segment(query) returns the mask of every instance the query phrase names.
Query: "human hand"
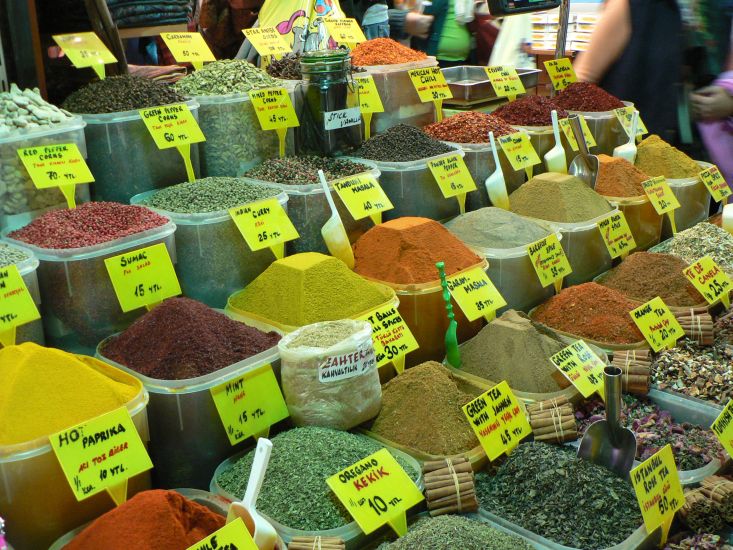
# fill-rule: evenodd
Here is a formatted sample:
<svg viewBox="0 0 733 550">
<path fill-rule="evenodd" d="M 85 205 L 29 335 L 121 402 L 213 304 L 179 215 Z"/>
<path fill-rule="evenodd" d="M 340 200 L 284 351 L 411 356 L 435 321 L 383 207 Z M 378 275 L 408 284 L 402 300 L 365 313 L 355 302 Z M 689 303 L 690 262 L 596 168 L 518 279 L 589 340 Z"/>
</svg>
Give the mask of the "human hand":
<svg viewBox="0 0 733 550">
<path fill-rule="evenodd" d="M 697 90 L 690 95 L 691 104 L 693 115 L 698 119 L 711 119 L 715 120 L 724 118 L 733 115 L 733 99 L 724 88 L 717 86 L 708 86 Z"/>
<path fill-rule="evenodd" d="M 414 12 L 410 12 L 406 14 L 405 23 L 405 32 L 410 35 L 420 38 L 427 39 L 434 19 L 432 15 L 426 15 Z"/>
</svg>

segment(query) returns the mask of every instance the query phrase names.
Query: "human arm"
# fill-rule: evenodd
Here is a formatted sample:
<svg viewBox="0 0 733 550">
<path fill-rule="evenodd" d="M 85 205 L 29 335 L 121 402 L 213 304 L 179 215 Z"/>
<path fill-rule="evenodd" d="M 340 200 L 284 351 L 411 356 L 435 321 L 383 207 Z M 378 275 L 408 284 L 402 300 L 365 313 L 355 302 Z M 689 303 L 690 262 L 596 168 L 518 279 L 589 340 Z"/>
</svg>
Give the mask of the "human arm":
<svg viewBox="0 0 733 550">
<path fill-rule="evenodd" d="M 629 0 L 607 0 L 601 17 L 592 35 L 588 50 L 579 54 L 574 64 L 574 70 L 579 80 L 596 83 L 600 81 L 614 62 L 620 57 L 631 37 L 631 21 Z"/>
</svg>

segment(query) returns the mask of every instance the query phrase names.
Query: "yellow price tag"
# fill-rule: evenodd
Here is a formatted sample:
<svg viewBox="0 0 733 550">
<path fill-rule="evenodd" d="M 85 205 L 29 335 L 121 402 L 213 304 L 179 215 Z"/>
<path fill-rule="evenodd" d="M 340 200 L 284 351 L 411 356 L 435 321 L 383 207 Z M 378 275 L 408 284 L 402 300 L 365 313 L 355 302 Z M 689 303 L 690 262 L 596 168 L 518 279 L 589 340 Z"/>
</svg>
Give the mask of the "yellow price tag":
<svg viewBox="0 0 733 550">
<path fill-rule="evenodd" d="M 28 290 L 15 264 L 0 268 L 0 345 L 7 346 L 15 344 L 16 331 L 17 327 L 39 319 L 40 315 L 35 304 L 32 296 Z"/>
<path fill-rule="evenodd" d="M 589 398 L 593 393 L 598 393 L 605 401 L 604 390 L 604 373 L 605 364 L 591 349 L 583 340 L 578 340 L 549 358 L 552 363 L 577 389 L 585 398 Z"/>
<path fill-rule="evenodd" d="M 193 143 L 204 142 L 205 138 L 196 120 L 186 104 L 182 103 L 144 109 L 139 111 L 144 123 L 159 149 L 165 149 Z"/>
<path fill-rule="evenodd" d="M 632 250 L 636 247 L 635 240 L 626 220 L 623 212 L 619 211 L 596 223 L 598 228 L 611 257 L 611 258 L 624 257 Z"/>
<path fill-rule="evenodd" d="M 359 87 L 359 98 L 362 114 L 383 112 L 384 110 L 383 104 L 372 75 L 368 75 L 355 78 L 356 81 Z"/>
<path fill-rule="evenodd" d="M 546 287 L 554 283 L 557 293 L 561 289 L 563 278 L 572 273 L 572 269 L 556 234 L 554 233 L 527 246 L 531 261 L 537 275 L 543 287 Z"/>
<path fill-rule="evenodd" d="M 118 506 L 127 499 L 127 480 L 152 468 L 152 463 L 126 407 L 122 407 L 115 410 L 51 435 L 50 443 L 73 493 L 78 502 L 106 490 Z"/>
<path fill-rule="evenodd" d="M 180 63 L 187 62 L 191 62 L 196 69 L 203 67 L 203 63 L 216 61 L 216 59 L 202 35 L 198 32 L 167 32 L 160 35 L 163 40 L 171 52 L 176 61 Z"/>
<path fill-rule="evenodd" d="M 395 208 L 374 176 L 368 173 L 364 173 L 332 181 L 333 186 L 354 220 L 360 220 L 370 215 L 376 224 L 381 223 L 381 212 Z"/>
<path fill-rule="evenodd" d="M 526 93 L 525 87 L 517 73 L 515 68 L 507 66 L 496 66 L 492 67 L 487 67 L 485 70 L 497 97 L 507 97 L 513 100 L 518 95 Z"/>
<path fill-rule="evenodd" d="M 723 410 L 713 423 L 711 429 L 717 437 L 729 456 L 733 456 L 733 400 L 728 402 Z"/>
<path fill-rule="evenodd" d="M 283 35 L 281 35 L 275 27 L 258 27 L 256 28 L 249 28 L 242 31 L 247 39 L 251 42 L 253 46 L 260 56 L 265 57 L 272 55 L 278 57 L 291 52 L 291 48 Z"/>
<path fill-rule="evenodd" d="M 367 40 L 362 30 L 356 20 L 352 18 L 324 18 L 323 21 L 332 39 L 339 44 L 355 44 L 363 42 Z"/>
<path fill-rule="evenodd" d="M 142 307 L 150 307 L 168 298 L 181 294 L 181 289 L 167 247 L 163 242 L 105 259 L 105 265 L 122 310 L 126 312 Z"/>
<path fill-rule="evenodd" d="M 326 479 L 328 485 L 351 515 L 365 534 L 369 534 L 388 523 L 400 537 L 407 533 L 406 513 L 411 507 L 421 502 L 424 498 L 421 492 L 412 480 L 387 449 L 382 449 Z"/>
<path fill-rule="evenodd" d="M 670 212 L 680 207 L 680 204 L 666 181 L 665 176 L 659 176 L 642 182 L 643 188 L 653 205 L 657 213 L 660 215 Z"/>
<path fill-rule="evenodd" d="M 191 546 L 186 550 L 257 550 L 258 547 L 241 518 L 237 518 L 212 534 Z"/>
<path fill-rule="evenodd" d="M 565 118 L 559 120 L 559 124 L 573 151 L 579 151 L 579 146 L 572 129 L 569 119 Z M 596 142 L 584 116 L 580 115 L 578 117 L 580 121 L 584 138 L 589 149 L 596 146 Z"/>
<path fill-rule="evenodd" d="M 445 198 L 449 198 L 476 190 L 476 186 L 463 158 L 457 153 L 428 161 L 428 166 L 442 193 Z"/>
<path fill-rule="evenodd" d="M 505 380 L 498 384 L 465 405 L 462 408 L 489 460 L 493 461 L 504 453 L 508 453 L 518 445 L 522 439 L 531 434 L 532 430 L 523 409 Z"/>
<path fill-rule="evenodd" d="M 554 88 L 557 92 L 563 90 L 572 83 L 577 82 L 577 77 L 574 71 L 571 61 L 567 58 L 544 61 L 544 63 L 546 70 L 552 82 Z"/>
<path fill-rule="evenodd" d="M 683 270 L 685 276 L 705 298 L 709 304 L 714 304 L 721 300 L 726 308 L 730 308 L 730 291 L 733 290 L 733 284 L 728 274 L 720 268 L 716 262 L 709 256 L 705 256 Z"/>
<path fill-rule="evenodd" d="M 541 162 L 527 134 L 520 132 L 515 133 L 499 137 L 499 143 L 514 170 L 520 170 L 524 168 L 529 168 Z"/>
<path fill-rule="evenodd" d="M 258 368 L 210 389 L 211 394 L 230 443 L 234 445 L 250 437 L 267 432 L 272 425 L 288 417 L 289 413 L 276 378 L 270 364 Z"/>
<path fill-rule="evenodd" d="M 725 199 L 733 193 L 716 165 L 709 168 L 705 169 L 700 172 L 700 177 L 710 193 L 714 201 L 719 202 Z"/>
<path fill-rule="evenodd" d="M 247 244 L 252 251 L 257 251 L 270 247 L 277 258 L 282 258 L 284 254 L 284 246 L 286 242 L 299 238 L 298 232 L 294 226 L 277 198 L 273 197 L 229 209 L 229 213 L 243 236 Z"/>
<path fill-rule="evenodd" d="M 395 365 L 396 371 L 400 374 L 404 371 L 405 355 L 420 348 L 410 329 L 399 312 L 395 305 L 386 305 L 359 318 L 369 322 L 372 327 L 372 338 L 376 354 L 377 366 L 381 367 L 391 362 Z"/>
<path fill-rule="evenodd" d="M 671 447 L 668 443 L 659 451 L 630 471 L 632 484 L 634 488 L 647 532 L 650 533 L 661 526 L 663 530 L 662 543 L 665 542 L 672 520 L 676 512 L 684 505 L 685 499 Z"/>
<path fill-rule="evenodd" d="M 263 130 L 271 130 L 281 128 L 299 127 L 299 122 L 290 97 L 285 88 L 269 88 L 271 89 L 250 90 L 249 96 L 255 109 L 260 125 Z"/>
<path fill-rule="evenodd" d="M 484 316 L 488 320 L 494 319 L 496 310 L 506 305 L 506 301 L 492 282 L 483 268 L 477 267 L 446 278 L 448 288 L 450 293 L 469 321 L 473 321 Z"/>
<path fill-rule="evenodd" d="M 626 106 L 628 107 L 618 108 L 613 111 L 627 135 L 630 137 L 633 123 L 633 113 L 637 110 L 632 106 Z M 636 136 L 642 136 L 648 133 L 648 131 L 639 113 L 637 120 L 637 129 Z"/>
<path fill-rule="evenodd" d="M 675 317 L 660 297 L 656 297 L 641 306 L 629 312 L 630 315 L 654 352 L 673 347 L 678 339 L 684 336 L 684 331 Z"/>
<path fill-rule="evenodd" d="M 453 98 L 452 93 L 444 76 L 439 67 L 430 67 L 426 68 L 412 69 L 408 73 L 421 102 L 426 102 Z"/>
<path fill-rule="evenodd" d="M 104 65 L 118 62 L 117 59 L 97 35 L 93 32 L 83 32 L 70 34 L 52 35 L 53 39 L 76 68 L 81 68 L 92 67 L 101 80 L 105 78 L 105 70 Z"/>
</svg>

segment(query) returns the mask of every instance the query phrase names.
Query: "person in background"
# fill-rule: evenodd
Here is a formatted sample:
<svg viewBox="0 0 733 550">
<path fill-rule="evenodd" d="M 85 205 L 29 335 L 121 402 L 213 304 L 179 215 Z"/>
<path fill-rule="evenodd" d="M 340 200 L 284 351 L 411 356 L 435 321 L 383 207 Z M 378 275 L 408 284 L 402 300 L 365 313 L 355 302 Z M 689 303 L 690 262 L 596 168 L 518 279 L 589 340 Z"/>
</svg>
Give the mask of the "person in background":
<svg viewBox="0 0 733 550">
<path fill-rule="evenodd" d="M 464 4 L 465 0 L 433 0 L 431 5 L 424 7 L 424 15 L 432 15 L 434 19 L 427 40 L 413 40 L 413 47 L 424 51 L 428 54 L 436 57 L 441 67 L 448 67 L 467 64 L 473 47 L 472 35 L 466 23 L 473 20 L 473 11 L 470 12 L 470 18 L 465 15 L 466 11 L 462 9 L 457 10 L 457 4 Z"/>
<path fill-rule="evenodd" d="M 380 0 L 373 0 L 368 3 L 372 4 L 367 8 L 361 21 L 361 26 L 365 36 L 369 40 L 376 38 L 390 37 L 389 12 L 387 2 Z"/>
</svg>

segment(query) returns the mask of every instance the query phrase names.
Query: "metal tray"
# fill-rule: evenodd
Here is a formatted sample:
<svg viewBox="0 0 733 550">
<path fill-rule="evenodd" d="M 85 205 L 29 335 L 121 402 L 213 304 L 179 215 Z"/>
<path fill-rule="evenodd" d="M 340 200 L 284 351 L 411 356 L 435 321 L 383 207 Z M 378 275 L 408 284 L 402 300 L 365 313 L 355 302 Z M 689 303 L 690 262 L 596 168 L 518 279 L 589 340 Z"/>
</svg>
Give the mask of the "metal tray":
<svg viewBox="0 0 733 550">
<path fill-rule="evenodd" d="M 452 99 L 445 100 L 444 103 L 457 104 L 469 104 L 487 101 L 498 98 L 485 72 L 486 67 L 478 66 L 464 65 L 441 69 L 453 95 Z M 516 68 L 517 73 L 526 89 L 532 88 L 537 86 L 540 70 L 535 69 Z"/>
</svg>

